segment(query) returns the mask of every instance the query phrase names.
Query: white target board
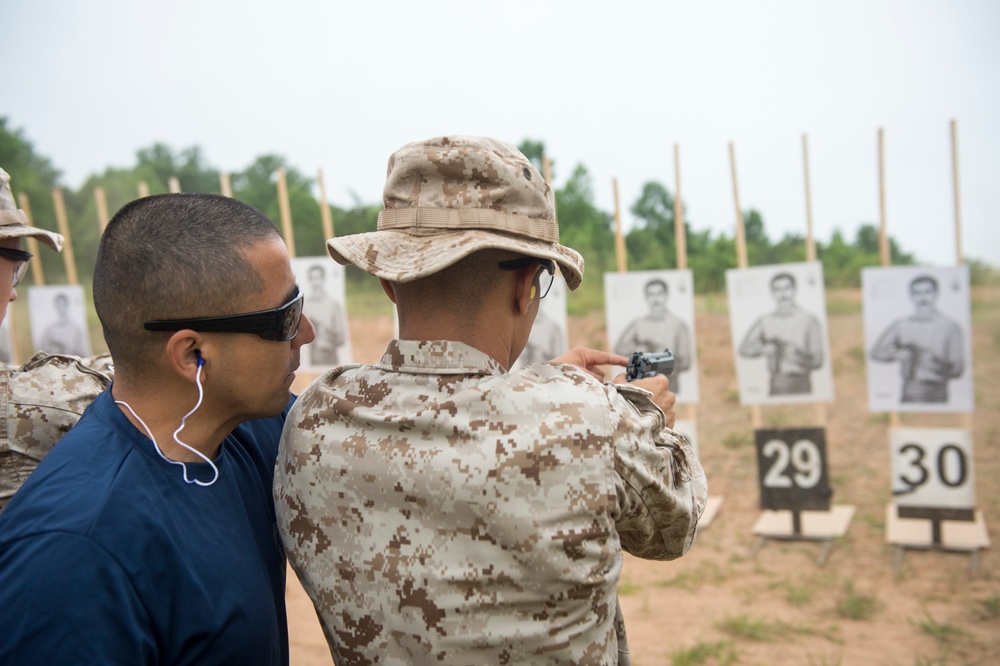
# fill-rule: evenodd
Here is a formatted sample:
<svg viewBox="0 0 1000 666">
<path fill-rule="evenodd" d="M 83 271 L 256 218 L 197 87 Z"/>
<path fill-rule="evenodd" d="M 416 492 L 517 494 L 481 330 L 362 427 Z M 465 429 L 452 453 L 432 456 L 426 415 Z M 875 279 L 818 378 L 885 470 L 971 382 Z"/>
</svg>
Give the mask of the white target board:
<svg viewBox="0 0 1000 666">
<path fill-rule="evenodd" d="M 80 356 L 91 356 L 91 351 L 84 291 L 82 285 L 45 285 L 28 287 L 28 302 L 32 341 L 36 351 L 43 351 L 54 354 L 66 354 Z"/>
<path fill-rule="evenodd" d="M 968 267 L 936 267 L 900 266 L 896 267 L 869 267 L 862 270 L 863 305 L 869 403 L 871 411 L 965 412 L 974 410 L 974 387 L 972 366 L 970 277 Z"/>
<path fill-rule="evenodd" d="M 635 352 L 661 352 L 669 348 L 675 356 L 675 367 L 670 379 L 670 390 L 676 394 L 678 404 L 693 404 L 699 401 L 699 380 L 694 327 L 695 314 L 692 270 L 676 270 L 636 271 L 604 274 L 606 327 L 610 352 L 629 358 Z"/>
<path fill-rule="evenodd" d="M 315 339 L 301 349 L 301 365 L 304 371 L 320 372 L 339 365 L 352 362 L 351 342 L 346 309 L 345 267 L 332 261 L 329 257 L 297 257 L 292 260 L 292 269 L 304 297 L 303 310 L 315 329 Z"/>
<path fill-rule="evenodd" d="M 822 264 L 818 262 L 801 262 L 726 270 L 726 281 L 734 352 L 741 405 L 827 402 L 833 400 L 833 380 L 829 349 Z"/>
<path fill-rule="evenodd" d="M 971 509 L 975 508 L 974 476 L 971 438 L 968 430 L 947 428 L 892 428 L 890 432 L 890 450 L 892 473 L 892 491 L 898 507 L 911 507 L 953 509 Z"/>
<path fill-rule="evenodd" d="M 0 324 L 0 363 L 7 365 L 14 365 L 16 362 L 13 352 L 14 347 L 13 342 L 13 335 L 10 322 L 11 317 L 7 316 Z"/>
</svg>

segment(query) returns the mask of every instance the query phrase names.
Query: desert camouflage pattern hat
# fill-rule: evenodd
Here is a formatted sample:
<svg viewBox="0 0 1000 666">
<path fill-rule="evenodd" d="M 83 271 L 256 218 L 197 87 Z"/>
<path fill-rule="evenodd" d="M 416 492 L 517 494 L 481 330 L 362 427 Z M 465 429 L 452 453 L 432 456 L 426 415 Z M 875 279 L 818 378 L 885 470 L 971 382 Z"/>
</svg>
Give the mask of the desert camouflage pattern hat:
<svg viewBox="0 0 1000 666">
<path fill-rule="evenodd" d="M 378 277 L 395 282 L 409 282 L 435 273 L 482 249 L 502 249 L 556 262 L 571 291 L 581 284 L 585 264 L 580 254 L 560 244 L 552 190 L 532 163 L 513 146 L 488 137 L 446 136 L 404 145 L 389 158 L 383 197 L 384 209 L 379 213 L 377 231 L 332 238 L 327 241 L 329 254 L 341 264 L 353 264 Z"/>
<path fill-rule="evenodd" d="M 31 237 L 36 238 L 55 250 L 61 251 L 64 241 L 63 236 L 57 233 L 47 231 L 31 226 L 24 211 L 18 209 L 15 203 L 10 186 L 10 175 L 0 167 L 0 238 L 10 238 Z"/>
</svg>

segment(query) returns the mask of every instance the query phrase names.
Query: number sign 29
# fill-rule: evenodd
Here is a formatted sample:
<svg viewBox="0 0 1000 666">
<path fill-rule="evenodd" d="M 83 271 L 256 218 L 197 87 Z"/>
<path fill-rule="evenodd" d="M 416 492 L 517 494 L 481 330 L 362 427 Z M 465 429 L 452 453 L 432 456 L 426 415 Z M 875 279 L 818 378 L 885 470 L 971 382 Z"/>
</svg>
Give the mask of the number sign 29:
<svg viewBox="0 0 1000 666">
<path fill-rule="evenodd" d="M 975 507 L 974 481 L 971 440 L 968 430 L 948 428 L 892 428 L 890 432 L 890 452 L 892 464 L 892 489 L 896 504 L 901 507 L 932 507 L 956 509 L 970 509 Z"/>
<path fill-rule="evenodd" d="M 755 433 L 760 488 L 761 508 L 771 510 L 816 510 L 829 511 L 832 491 L 829 487 L 825 448 L 825 430 L 818 428 L 795 428 L 791 429 L 759 429 Z"/>
</svg>

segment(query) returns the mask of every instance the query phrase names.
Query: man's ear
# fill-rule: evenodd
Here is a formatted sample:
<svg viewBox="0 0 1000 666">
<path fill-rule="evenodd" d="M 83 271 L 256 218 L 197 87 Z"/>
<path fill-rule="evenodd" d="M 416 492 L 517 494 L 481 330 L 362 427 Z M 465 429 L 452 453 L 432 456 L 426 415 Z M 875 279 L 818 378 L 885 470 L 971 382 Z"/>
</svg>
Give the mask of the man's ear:
<svg viewBox="0 0 1000 666">
<path fill-rule="evenodd" d="M 537 287 L 535 284 L 535 277 L 538 271 L 538 267 L 534 264 L 519 270 L 515 273 L 516 284 L 515 297 L 515 306 L 518 313 L 522 315 L 527 313 L 531 306 L 531 302 L 537 297 Z"/>
<path fill-rule="evenodd" d="M 212 354 L 211 345 L 197 332 L 186 329 L 172 334 L 166 344 L 165 354 L 168 365 L 177 375 L 193 380 L 196 376 L 199 365 L 205 365 Z"/>
<path fill-rule="evenodd" d="M 394 288 L 393 283 L 385 279 L 379 278 L 380 284 L 383 290 L 390 300 L 396 305 L 396 300 Z"/>
</svg>

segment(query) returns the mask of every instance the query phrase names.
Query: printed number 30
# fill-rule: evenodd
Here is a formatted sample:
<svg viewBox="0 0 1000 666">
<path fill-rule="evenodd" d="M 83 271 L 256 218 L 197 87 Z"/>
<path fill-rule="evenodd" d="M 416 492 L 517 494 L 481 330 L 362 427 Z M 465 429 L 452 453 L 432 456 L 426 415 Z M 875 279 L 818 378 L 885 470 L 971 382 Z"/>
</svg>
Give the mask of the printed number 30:
<svg viewBox="0 0 1000 666">
<path fill-rule="evenodd" d="M 774 463 L 769 467 L 764 479 L 764 486 L 774 488 L 788 488 L 794 485 L 800 488 L 812 488 L 820 481 L 822 474 L 822 463 L 819 449 L 813 441 L 802 439 L 798 440 L 790 447 L 783 440 L 773 439 L 765 443 L 762 449 L 763 457 L 774 458 Z M 795 472 L 790 476 L 786 475 L 790 463 Z"/>
<path fill-rule="evenodd" d="M 967 461 L 964 451 L 955 444 L 947 444 L 938 450 L 936 462 L 936 476 L 944 485 L 953 488 L 961 486 L 965 483 L 967 475 Z M 905 475 L 900 473 L 899 478 L 911 488 L 916 488 L 928 482 L 930 475 L 924 461 L 926 451 L 922 446 L 912 443 L 908 443 L 899 448 L 900 455 L 911 454 L 908 466 L 916 471 L 917 475 L 916 479 L 909 477 L 909 469 Z M 947 463 L 949 453 L 954 457 L 954 467 L 951 474 L 948 473 L 948 467 Z"/>
</svg>

